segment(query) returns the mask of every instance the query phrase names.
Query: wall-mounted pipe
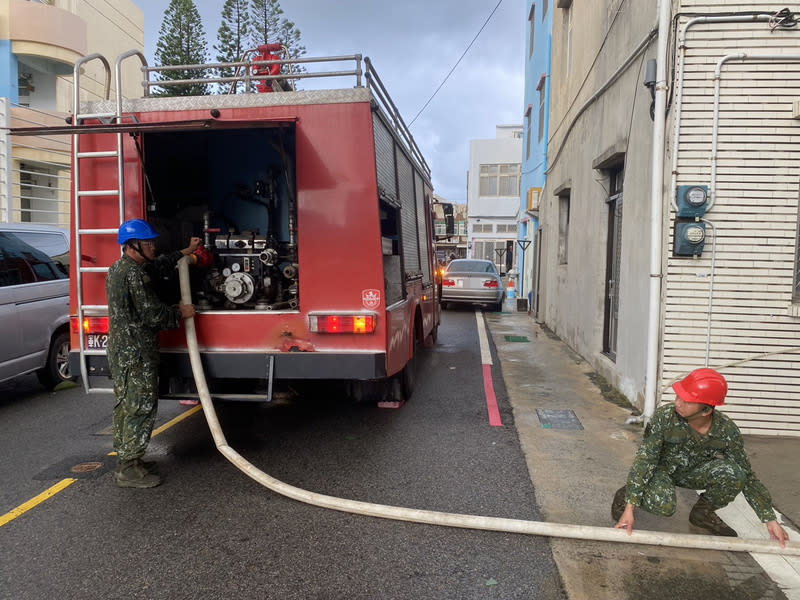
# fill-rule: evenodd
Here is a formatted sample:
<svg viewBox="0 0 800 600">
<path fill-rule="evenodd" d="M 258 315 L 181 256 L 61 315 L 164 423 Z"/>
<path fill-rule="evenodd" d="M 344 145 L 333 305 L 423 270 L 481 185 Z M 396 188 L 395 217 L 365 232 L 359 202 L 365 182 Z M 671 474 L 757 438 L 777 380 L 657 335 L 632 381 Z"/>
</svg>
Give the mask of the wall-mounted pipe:
<svg viewBox="0 0 800 600">
<path fill-rule="evenodd" d="M 659 9 L 657 68 L 655 99 L 655 115 L 652 157 L 651 214 L 651 252 L 645 387 L 642 419 L 647 423 L 657 407 L 657 380 L 658 376 L 662 278 L 663 227 L 662 181 L 665 158 L 664 144 L 666 93 L 667 36 L 669 31 L 671 3 L 667 0 L 660 0 Z M 695 25 L 703 23 L 728 23 L 754 21 L 769 21 L 773 15 L 761 14 L 744 16 L 697 17 L 688 21 L 680 34 L 675 101 L 674 131 L 672 165 L 669 198 L 673 209 L 677 212 L 676 198 L 683 85 L 685 67 L 686 39 L 688 30 Z"/>
<path fill-rule="evenodd" d="M 204 413 L 217 449 L 232 463 L 244 473 L 265 487 L 279 494 L 308 504 L 354 514 L 433 525 L 576 539 L 715 550 L 754 552 L 800 556 L 800 545 L 787 544 L 783 549 L 775 541 L 644 531 L 635 531 L 629 536 L 625 530 L 615 528 L 553 523 L 450 513 L 383 505 L 339 498 L 304 490 L 280 481 L 263 472 L 230 447 L 222 431 L 210 396 L 199 353 L 194 322 L 194 318 L 188 318 L 184 323 L 192 370 Z M 185 257 L 178 262 L 182 301 L 187 304 L 192 302 L 189 280 L 189 258 Z"/>
</svg>

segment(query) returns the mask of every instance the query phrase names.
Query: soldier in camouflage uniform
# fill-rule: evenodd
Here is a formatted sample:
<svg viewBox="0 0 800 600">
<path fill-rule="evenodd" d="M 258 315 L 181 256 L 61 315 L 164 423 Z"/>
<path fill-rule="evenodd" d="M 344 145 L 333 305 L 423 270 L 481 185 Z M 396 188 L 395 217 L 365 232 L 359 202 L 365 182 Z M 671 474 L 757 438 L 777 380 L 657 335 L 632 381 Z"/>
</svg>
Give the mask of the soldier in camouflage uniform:
<svg viewBox="0 0 800 600">
<path fill-rule="evenodd" d="M 123 256 L 109 268 L 106 286 L 110 321 L 108 351 L 109 366 L 114 383 L 115 405 L 113 412 L 113 444 L 118 456 L 118 465 L 114 474 L 115 481 L 119 487 L 149 488 L 161 484 L 161 479 L 154 471 L 154 464 L 141 461 L 149 442 L 157 412 L 159 355 L 159 330 L 179 328 L 181 319 L 192 317 L 195 313 L 193 305 L 168 306 L 160 300 L 154 288 L 154 279 L 173 269 L 182 256 L 194 254 L 200 244 L 200 238 L 193 238 L 187 248 L 155 258 L 155 245 L 153 241 L 158 235 L 147 222 L 138 219 L 124 222 L 119 229 L 118 241 L 122 247 Z"/>
<path fill-rule="evenodd" d="M 772 498 L 766 487 L 755 476 L 745 450 L 742 436 L 736 424 L 724 413 L 714 411 L 714 407 L 723 404 L 727 391 L 727 383 L 722 375 L 712 369 L 702 368 L 694 371 L 672 386 L 677 395 L 674 405 L 666 405 L 657 409 L 646 427 L 643 440 L 629 473 L 626 486 L 617 491 L 612 504 L 612 518 L 617 521 L 616 528 L 626 528 L 629 535 L 633 530 L 635 506 L 660 516 L 671 516 L 677 511 L 676 486 L 695 490 L 704 489 L 690 514 L 690 522 L 717 535 L 736 536 L 736 532 L 722 521 L 714 511 L 727 505 L 741 492 L 762 522 L 766 523 L 769 535 L 784 547 L 789 535 L 777 521 L 772 506 Z"/>
</svg>

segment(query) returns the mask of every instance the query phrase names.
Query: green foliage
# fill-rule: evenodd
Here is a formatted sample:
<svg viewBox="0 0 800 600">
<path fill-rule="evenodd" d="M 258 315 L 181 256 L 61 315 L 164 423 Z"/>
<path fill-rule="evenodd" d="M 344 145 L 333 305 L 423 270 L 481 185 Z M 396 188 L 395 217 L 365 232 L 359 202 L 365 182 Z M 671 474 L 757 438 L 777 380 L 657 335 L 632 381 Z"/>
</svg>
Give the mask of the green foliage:
<svg viewBox="0 0 800 600">
<path fill-rule="evenodd" d="M 277 36 L 281 17 L 283 13 L 279 0 L 251 0 L 251 5 L 253 25 L 253 30 L 251 36 L 252 47 L 256 47 L 262 44 L 271 43 L 278 41 Z"/>
<path fill-rule="evenodd" d="M 165 11 L 156 48 L 155 57 L 160 66 L 169 66 L 203 64 L 207 62 L 206 39 L 204 28 L 197 8 L 193 0 L 172 0 Z M 153 94 L 161 96 L 183 96 L 206 95 L 210 92 L 207 84 L 201 83 L 164 86 Z M 203 70 L 193 69 L 181 69 L 173 71 L 165 71 L 156 75 L 157 81 L 168 81 L 205 78 L 206 74 Z"/>
<path fill-rule="evenodd" d="M 298 58 L 306 54 L 306 48 L 301 43 L 301 33 L 294 23 L 283 16 L 284 12 L 280 5 L 279 0 L 251 0 L 252 13 L 254 26 L 251 38 L 254 47 L 267 43 L 279 43 L 286 47 L 290 58 Z M 307 70 L 301 66 L 294 65 L 292 70 L 296 72 Z M 284 65 L 281 72 L 288 72 L 288 67 Z"/>
<path fill-rule="evenodd" d="M 249 7 L 249 0 L 226 0 L 223 7 L 221 24 L 218 30 L 217 41 L 213 48 L 217 51 L 216 62 L 227 63 L 240 61 L 244 52 L 250 48 L 248 39 L 251 32 L 251 27 Z M 217 69 L 219 77 L 234 77 L 235 69 L 231 67 Z M 228 92 L 232 84 L 223 84 L 219 87 Z"/>
</svg>

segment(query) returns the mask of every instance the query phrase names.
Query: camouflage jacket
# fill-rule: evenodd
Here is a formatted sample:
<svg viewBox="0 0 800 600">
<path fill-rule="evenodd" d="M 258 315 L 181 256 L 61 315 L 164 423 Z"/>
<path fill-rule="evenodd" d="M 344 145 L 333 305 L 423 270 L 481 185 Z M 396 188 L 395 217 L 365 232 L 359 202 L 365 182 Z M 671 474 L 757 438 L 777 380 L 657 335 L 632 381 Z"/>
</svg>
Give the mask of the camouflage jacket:
<svg viewBox="0 0 800 600">
<path fill-rule="evenodd" d="M 627 480 L 627 502 L 638 506 L 655 468 L 664 469 L 674 481 L 680 481 L 682 474 L 687 473 L 701 465 L 718 458 L 728 460 L 738 465 L 747 476 L 742 493 L 761 521 L 766 522 L 776 519 L 772 506 L 772 498 L 766 487 L 755 476 L 745 450 L 743 438 L 736 424 L 724 413 L 715 410 L 711 428 L 705 436 L 692 430 L 687 420 L 677 414 L 672 403 L 657 409 L 645 430 L 643 440 L 637 452 Z"/>
<path fill-rule="evenodd" d="M 114 367 L 126 366 L 144 360 L 158 362 L 159 330 L 179 328 L 181 319 L 179 308 L 165 304 L 160 300 L 155 290 L 154 279 L 174 268 L 182 254 L 178 251 L 157 257 L 153 263 L 139 264 L 124 255 L 109 268 L 106 286 L 110 321 L 108 355 L 112 373 L 119 370 Z"/>
</svg>

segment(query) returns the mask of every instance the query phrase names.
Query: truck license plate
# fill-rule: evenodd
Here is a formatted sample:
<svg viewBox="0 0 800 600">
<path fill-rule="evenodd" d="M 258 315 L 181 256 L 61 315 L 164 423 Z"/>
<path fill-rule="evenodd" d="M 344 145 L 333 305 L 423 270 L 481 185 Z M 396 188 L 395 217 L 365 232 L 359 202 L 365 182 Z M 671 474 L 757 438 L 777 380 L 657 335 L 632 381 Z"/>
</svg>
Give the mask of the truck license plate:
<svg viewBox="0 0 800 600">
<path fill-rule="evenodd" d="M 108 339 L 108 334 L 87 334 L 87 349 L 107 349 Z"/>
</svg>

